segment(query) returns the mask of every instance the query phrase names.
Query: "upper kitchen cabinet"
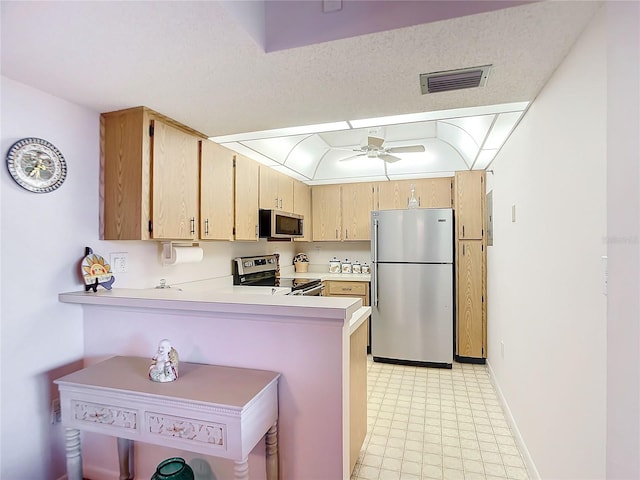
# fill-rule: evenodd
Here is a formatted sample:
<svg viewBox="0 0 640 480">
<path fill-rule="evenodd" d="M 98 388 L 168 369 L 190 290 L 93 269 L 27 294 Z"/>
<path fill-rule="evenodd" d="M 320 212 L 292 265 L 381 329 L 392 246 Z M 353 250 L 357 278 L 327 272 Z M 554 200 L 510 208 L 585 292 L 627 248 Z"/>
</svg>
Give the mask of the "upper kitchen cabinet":
<svg viewBox="0 0 640 480">
<path fill-rule="evenodd" d="M 373 185 L 369 183 L 342 184 L 342 212 L 343 240 L 370 240 L 371 230 L 371 212 L 373 209 Z"/>
<path fill-rule="evenodd" d="M 234 166 L 235 152 L 208 140 L 201 140 L 200 155 L 200 238 L 207 240 L 234 240 Z"/>
<path fill-rule="evenodd" d="M 293 213 L 298 214 L 303 216 L 304 237 L 294 239 L 294 241 L 312 241 L 312 228 L 311 205 L 311 190 L 309 186 L 300 181 L 294 180 L 293 183 Z"/>
<path fill-rule="evenodd" d="M 483 239 L 484 235 L 484 213 L 485 191 L 485 171 L 462 171 L 455 174 L 455 198 L 456 226 L 459 239 Z"/>
<path fill-rule="evenodd" d="M 293 212 L 294 182 L 292 178 L 266 166 L 260 166 L 259 191 L 259 209 L 273 209 L 280 210 L 291 213 Z"/>
<path fill-rule="evenodd" d="M 130 109 L 101 114 L 101 161 L 103 170 L 104 196 L 102 215 L 103 238 L 107 240 L 118 240 L 179 239 L 190 240 L 198 238 L 199 176 L 199 141 L 205 136 L 143 106 Z"/>
<path fill-rule="evenodd" d="M 373 185 L 369 183 L 356 183 L 352 184 L 321 185 L 312 187 L 313 241 L 343 241 L 370 240 L 370 215 L 373 208 Z"/>
<path fill-rule="evenodd" d="M 342 211 L 341 202 L 341 185 L 319 185 L 312 187 L 312 233 L 313 241 L 340 241 L 342 229 L 341 215 Z"/>
<path fill-rule="evenodd" d="M 451 208 L 453 204 L 452 201 L 452 183 L 453 177 L 444 177 L 440 178 L 425 178 L 384 182 L 375 182 L 376 197 L 375 202 L 376 209 L 380 210 L 407 209 L 411 196 L 412 185 L 415 190 L 415 198 L 418 203 L 418 208 Z"/>
<path fill-rule="evenodd" d="M 235 161 L 235 239 L 239 240 L 258 241 L 258 203 L 259 165 L 258 163 L 240 154 L 236 154 Z"/>
</svg>

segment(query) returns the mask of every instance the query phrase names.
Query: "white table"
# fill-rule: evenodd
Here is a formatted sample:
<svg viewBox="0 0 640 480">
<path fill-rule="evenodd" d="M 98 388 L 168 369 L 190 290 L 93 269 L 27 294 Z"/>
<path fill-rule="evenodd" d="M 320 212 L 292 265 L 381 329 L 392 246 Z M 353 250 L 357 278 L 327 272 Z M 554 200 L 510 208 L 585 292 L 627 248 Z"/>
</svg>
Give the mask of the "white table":
<svg viewBox="0 0 640 480">
<path fill-rule="evenodd" d="M 279 373 L 267 371 L 179 362 L 179 380 L 167 383 L 151 382 L 146 374 L 151 363 L 149 358 L 117 356 L 55 380 L 59 387 L 62 412 L 62 422 L 66 429 L 66 451 L 68 480 L 82 480 L 82 465 L 80 431 L 85 430 L 117 437 L 121 480 L 133 479 L 133 442 L 137 441 L 165 446 L 234 460 L 235 479 L 249 480 L 248 454 L 265 435 L 267 475 L 268 480 L 276 480 L 278 476 L 278 449 L 277 440 L 278 394 L 277 389 Z"/>
</svg>

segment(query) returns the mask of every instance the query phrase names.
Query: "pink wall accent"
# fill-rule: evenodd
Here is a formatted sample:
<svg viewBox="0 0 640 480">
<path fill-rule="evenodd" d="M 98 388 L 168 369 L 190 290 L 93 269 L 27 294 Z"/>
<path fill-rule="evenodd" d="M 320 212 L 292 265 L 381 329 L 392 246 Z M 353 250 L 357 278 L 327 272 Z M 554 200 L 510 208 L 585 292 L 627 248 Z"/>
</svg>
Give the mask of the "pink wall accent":
<svg viewBox="0 0 640 480">
<path fill-rule="evenodd" d="M 126 309 L 84 306 L 85 355 L 88 363 L 121 354 L 152 357 L 161 338 L 169 338 L 183 361 L 280 371 L 279 396 L 280 472 L 282 480 L 315 480 L 338 479 L 343 477 L 343 386 L 343 341 L 348 338 L 348 327 L 343 329 L 343 322 L 332 319 L 281 319 L 269 321 L 257 320 L 255 316 L 207 313 L 171 312 L 147 309 L 134 311 Z M 99 435 L 85 435 L 83 446 L 86 474 L 98 480 L 117 470 L 117 460 L 114 440 Z M 150 478 L 163 455 L 159 448 L 140 444 L 136 448 L 136 478 Z M 261 442 L 250 456 L 250 474 L 252 479 L 265 478 L 264 449 Z M 197 455 L 184 453 L 187 460 Z M 221 475 L 218 466 L 215 473 L 220 479 Z"/>
<path fill-rule="evenodd" d="M 323 13 L 322 0 L 289 1 L 271 0 L 266 3 L 265 21 L 266 25 L 266 43 L 265 48 L 267 52 L 281 50 L 410 26 L 496 10 L 529 3 L 532 1 L 421 1 L 391 0 L 367 1 L 343 0 L 341 10 Z"/>
</svg>

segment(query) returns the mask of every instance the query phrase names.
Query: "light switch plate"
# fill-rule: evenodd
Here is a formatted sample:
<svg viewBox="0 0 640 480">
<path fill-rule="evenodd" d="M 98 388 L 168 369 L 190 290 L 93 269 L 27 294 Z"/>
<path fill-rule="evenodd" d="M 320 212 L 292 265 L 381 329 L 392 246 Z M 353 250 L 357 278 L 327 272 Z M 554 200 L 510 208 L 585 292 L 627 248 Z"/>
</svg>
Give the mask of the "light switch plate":
<svg viewBox="0 0 640 480">
<path fill-rule="evenodd" d="M 512 205 L 511 214 L 511 219 L 512 223 L 515 223 L 516 221 L 516 205 L 514 204 Z"/>
</svg>

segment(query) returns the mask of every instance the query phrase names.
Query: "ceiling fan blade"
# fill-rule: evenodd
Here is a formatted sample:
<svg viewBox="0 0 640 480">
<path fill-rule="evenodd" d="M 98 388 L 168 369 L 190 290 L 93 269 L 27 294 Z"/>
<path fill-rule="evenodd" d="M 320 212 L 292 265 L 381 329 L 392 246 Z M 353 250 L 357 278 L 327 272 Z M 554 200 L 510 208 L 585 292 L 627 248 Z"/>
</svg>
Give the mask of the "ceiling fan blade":
<svg viewBox="0 0 640 480">
<path fill-rule="evenodd" d="M 377 148 L 381 148 L 384 142 L 384 139 L 382 138 L 369 136 L 368 139 L 368 146 Z"/>
<path fill-rule="evenodd" d="M 361 153 L 353 155 L 340 159 L 339 162 L 352 160 L 358 157 L 360 157 L 366 155 L 365 153 Z"/>
<path fill-rule="evenodd" d="M 388 154 L 384 153 L 386 154 L 379 154 L 378 157 L 379 158 L 383 159 L 385 162 L 392 163 L 399 161 L 401 158 Z"/>
<path fill-rule="evenodd" d="M 424 152 L 426 148 L 422 145 L 414 145 L 412 146 L 394 147 L 386 149 L 384 150 L 390 153 L 403 153 Z"/>
</svg>

